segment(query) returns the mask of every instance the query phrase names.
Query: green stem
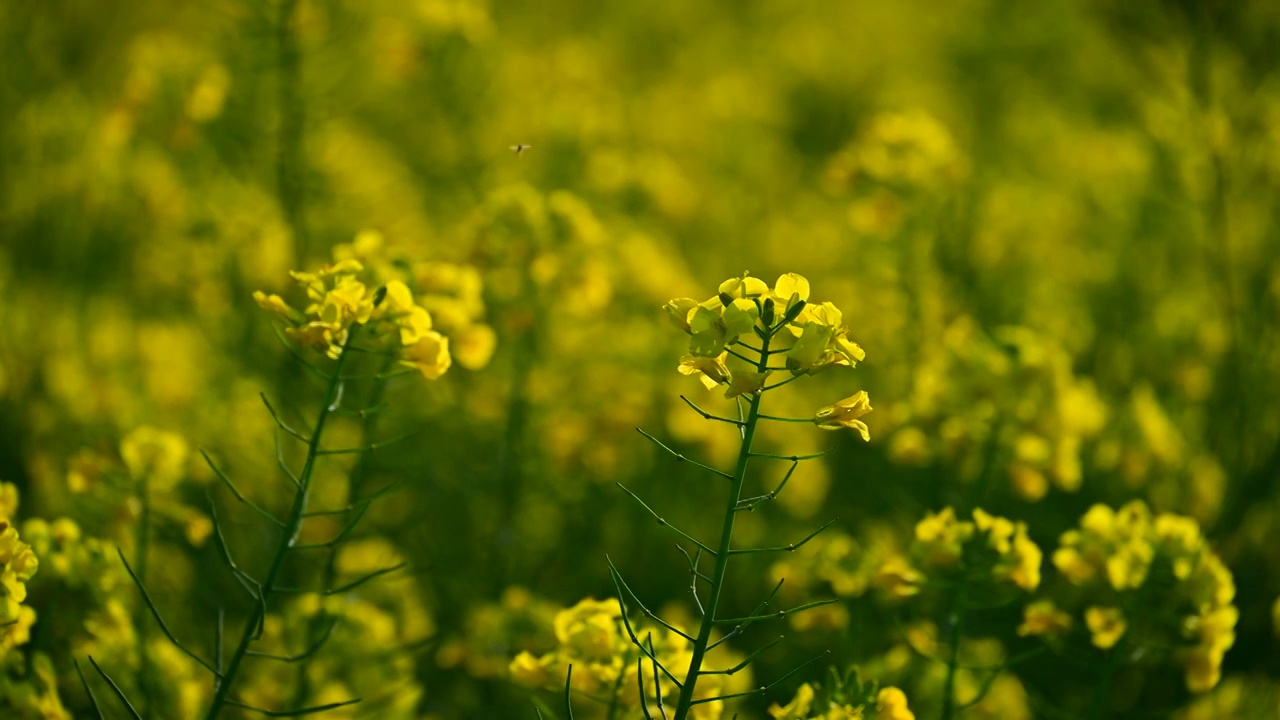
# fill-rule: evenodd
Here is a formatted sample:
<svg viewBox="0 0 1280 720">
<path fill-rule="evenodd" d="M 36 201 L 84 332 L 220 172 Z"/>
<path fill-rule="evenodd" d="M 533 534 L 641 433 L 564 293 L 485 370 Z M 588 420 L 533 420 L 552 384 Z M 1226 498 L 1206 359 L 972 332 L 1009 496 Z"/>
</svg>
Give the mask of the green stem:
<svg viewBox="0 0 1280 720">
<path fill-rule="evenodd" d="M 1110 689 L 1115 673 L 1119 666 L 1122 653 L 1121 646 L 1123 640 L 1110 650 L 1110 655 L 1102 670 L 1102 676 L 1096 688 L 1089 716 L 1090 720 L 1102 720 L 1106 717 L 1107 704 L 1110 697 Z"/>
<path fill-rule="evenodd" d="M 959 667 L 959 653 L 969 587 L 967 571 L 965 571 L 956 592 L 955 604 L 953 608 L 949 631 L 949 656 L 947 666 L 947 672 L 944 685 L 942 720 L 951 720 L 956 710 L 955 701 L 955 686 L 957 671 Z"/>
<path fill-rule="evenodd" d="M 617 714 L 620 708 L 621 690 L 624 680 L 628 675 L 624 672 L 620 672 L 613 689 L 610 702 L 607 711 L 606 720 L 616 720 Z"/>
<path fill-rule="evenodd" d="M 261 602 L 256 603 L 249 619 L 245 624 L 239 643 L 230 657 L 221 681 L 217 685 L 211 705 L 204 720 L 216 720 L 226 705 L 241 665 L 254 638 L 256 628 L 263 619 L 264 608 L 274 592 L 280 570 L 303 525 L 309 495 L 311 479 L 319 454 L 321 438 L 326 422 L 333 411 L 342 387 L 342 373 L 350 354 L 347 349 L 357 334 L 357 327 L 353 326 L 337 360 L 310 440 L 304 465 L 298 476 L 300 486 L 295 495 L 290 512 L 266 576 L 261 584 Z"/>
<path fill-rule="evenodd" d="M 721 537 L 711 578 L 711 586 L 698 634 L 693 645 L 691 660 L 672 720 L 686 720 L 690 713 L 697 681 L 700 675 L 716 616 L 729 561 L 734 522 L 751 455 L 752 445 L 760 416 L 760 409 L 763 396 L 762 391 L 752 395 L 743 430 L 743 437 L 725 509 Z M 758 371 L 763 372 L 767 364 L 771 333 L 762 333 L 762 343 Z"/>
<path fill-rule="evenodd" d="M 364 497 L 365 466 L 371 450 L 365 450 L 358 454 L 350 472 L 346 499 L 341 506 L 348 507 L 358 499 Z M 292 707 L 302 707 L 310 695 L 311 687 L 306 663 L 298 663 Z M 360 447 L 368 448 L 374 443 L 374 435 L 381 413 L 373 413 L 362 418 Z M 307 648 L 318 639 L 328 623 L 323 612 L 319 612 L 310 619 L 305 635 Z M 333 588 L 337 578 L 336 547 L 328 553 L 320 588 Z M 376 407 L 384 401 L 388 382 L 384 379 L 374 385 L 369 401 L 363 407 Z M 376 374 L 383 375 L 396 363 L 395 357 L 387 356 Z"/>
</svg>

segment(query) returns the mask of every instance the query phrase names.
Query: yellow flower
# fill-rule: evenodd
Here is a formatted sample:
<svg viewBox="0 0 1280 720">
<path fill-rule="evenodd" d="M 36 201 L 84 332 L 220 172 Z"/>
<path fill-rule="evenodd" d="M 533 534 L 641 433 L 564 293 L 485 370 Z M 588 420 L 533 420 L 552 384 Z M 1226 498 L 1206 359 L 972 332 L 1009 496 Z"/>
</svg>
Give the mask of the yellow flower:
<svg viewBox="0 0 1280 720">
<path fill-rule="evenodd" d="M 904 598 L 918 594 L 925 579 L 924 575 L 914 568 L 910 564 L 904 557 L 895 555 L 890 557 L 883 562 L 877 571 L 873 581 L 876 586 L 880 588 L 893 598 Z"/>
<path fill-rule="evenodd" d="M 448 370 L 452 363 L 452 359 L 449 350 L 449 342 L 447 338 L 435 331 L 426 331 L 413 345 L 405 347 L 402 351 L 400 361 L 402 365 L 418 369 L 426 379 L 434 380 L 439 378 Z"/>
<path fill-rule="evenodd" d="M 835 365 L 854 366 L 865 358 L 865 353 L 859 346 L 848 339 L 849 328 L 842 323 L 842 312 L 829 301 L 817 305 L 806 305 L 794 322 L 788 325 L 788 330 L 799 339 L 787 354 L 787 366 L 794 374 L 815 373 Z"/>
<path fill-rule="evenodd" d="M 618 603 L 612 600 L 598 601 L 588 597 L 571 608 L 559 612 L 554 619 L 554 630 L 558 642 L 586 659 L 607 660 L 614 655 L 621 640 L 620 633 L 617 623 L 621 615 Z"/>
<path fill-rule="evenodd" d="M 333 326 L 344 328 L 354 323 L 364 323 L 368 321 L 374 309 L 372 296 L 364 284 L 350 276 L 342 275 L 338 280 L 334 287 L 325 294 L 320 304 L 318 314 L 320 321 Z"/>
<path fill-rule="evenodd" d="M 122 460 L 135 480 L 147 479 L 155 489 L 168 489 L 177 484 L 185 475 L 189 447 L 181 435 L 147 426 L 141 426 L 131 432 L 122 440 L 120 449 Z"/>
<path fill-rule="evenodd" d="M 1039 600 L 1028 605 L 1024 611 L 1024 620 L 1017 630 L 1018 636 L 1059 636 L 1068 631 L 1072 623 L 1070 615 L 1060 609 L 1050 600 Z"/>
<path fill-rule="evenodd" d="M 863 416 L 872 411 L 868 395 L 865 390 L 837 402 L 835 405 L 822 408 L 816 412 L 813 421 L 820 429 L 834 430 L 843 427 L 852 428 L 858 431 L 865 441 L 870 441 L 869 427 L 859 419 Z"/>
<path fill-rule="evenodd" d="M 17 488 L 13 483 L 0 483 L 0 518 L 10 518 L 16 516 L 19 503 L 19 494 Z"/>
<path fill-rule="evenodd" d="M 671 322 L 679 329 L 687 333 L 692 333 L 689 318 L 698 306 L 698 302 L 691 298 L 676 298 L 667 302 L 664 308 Z"/>
<path fill-rule="evenodd" d="M 772 294 L 779 315 L 785 315 L 795 304 L 808 301 L 810 293 L 810 282 L 804 277 L 795 273 L 786 273 L 779 277 L 773 289 Z"/>
<path fill-rule="evenodd" d="M 879 718 L 883 720 L 915 720 L 914 714 L 909 710 L 906 695 L 901 689 L 891 686 L 886 686 L 878 692 L 876 709 Z"/>
<path fill-rule="evenodd" d="M 1240 616 L 1236 607 L 1230 605 L 1214 609 L 1202 608 L 1200 615 L 1187 619 L 1185 633 L 1197 637 L 1197 645 L 1188 652 L 1185 660 L 1187 685 L 1192 692 L 1205 692 L 1216 686 L 1221 674 L 1221 663 L 1226 651 L 1235 643 L 1235 627 Z"/>
<path fill-rule="evenodd" d="M 285 333 L 303 345 L 312 349 L 326 352 L 331 357 L 336 358 L 338 349 L 346 340 L 348 332 L 344 329 L 332 327 L 328 324 L 314 321 L 298 327 L 286 329 Z"/>
<path fill-rule="evenodd" d="M 1033 591 L 1040 583 L 1043 554 L 1039 547 L 1028 537 L 1025 524 L 1017 523 L 1012 550 L 1014 565 L 1008 577 L 1021 588 L 1027 591 Z"/>
<path fill-rule="evenodd" d="M 801 334 L 786 355 L 787 366 L 793 373 L 814 372 L 827 366 L 820 361 L 828 356 L 828 351 L 835 334 L 835 328 L 817 323 L 809 323 L 803 327 Z"/>
<path fill-rule="evenodd" d="M 393 280 L 385 286 L 385 296 L 378 310 L 378 315 L 389 319 L 398 327 L 400 343 L 405 346 L 414 345 L 433 328 L 432 318 L 425 309 L 415 304 L 411 292 L 405 284 L 398 280 Z"/>
<path fill-rule="evenodd" d="M 743 334 L 751 331 L 759 316 L 759 309 L 752 300 L 741 298 L 734 299 L 728 304 L 722 306 L 720 298 L 714 298 L 697 306 L 689 316 L 689 326 L 692 336 L 689 349 L 691 353 L 706 357 L 713 357 L 720 354 L 726 346 L 733 343 Z"/>
<path fill-rule="evenodd" d="M 725 396 L 726 400 L 742 395 L 749 395 L 758 392 L 763 386 L 770 374 L 769 372 L 739 371 L 731 374 Z"/>
<path fill-rule="evenodd" d="M 1186 668 L 1185 680 L 1189 690 L 1198 693 L 1206 692 L 1214 688 L 1221 679 L 1221 669 L 1222 653 L 1218 653 L 1209 648 L 1197 647 L 1188 651 L 1184 661 Z"/>
<path fill-rule="evenodd" d="M 509 669 L 512 680 L 530 687 L 539 688 L 548 684 L 551 678 L 545 663 L 541 661 L 530 653 L 525 651 L 516 656 L 510 663 Z"/>
<path fill-rule="evenodd" d="M 1118 590 L 1133 589 L 1142 585 L 1154 555 L 1154 548 L 1144 539 L 1135 538 L 1114 549 L 1112 555 L 1106 559 L 1106 573 L 1111 586 Z"/>
<path fill-rule="evenodd" d="M 726 363 L 728 353 L 722 353 L 714 358 L 702 357 L 690 354 L 682 357 L 677 371 L 684 375 L 697 375 L 702 384 L 708 389 L 712 389 L 719 385 L 729 383 L 730 373 Z"/>
<path fill-rule="evenodd" d="M 812 687 L 806 683 L 799 687 L 793 700 L 785 707 L 774 704 L 768 710 L 769 714 L 776 720 L 804 720 L 808 717 L 815 693 Z"/>
<path fill-rule="evenodd" d="M 7 519 L 0 517 L 0 659 L 4 658 L 5 650 L 25 643 L 29 640 L 31 627 L 35 620 L 35 613 L 31 608 L 19 605 L 27 598 L 26 582 L 38 571 L 38 561 L 30 546 L 21 541 L 17 531 Z"/>
<path fill-rule="evenodd" d="M 943 542 L 952 542 L 957 534 L 954 529 L 957 523 L 954 508 L 947 507 L 936 513 L 931 513 L 916 524 L 915 531 L 915 536 L 918 541 L 926 543 Z"/>
<path fill-rule="evenodd" d="M 276 315 L 281 319 L 291 322 L 295 322 L 301 318 L 301 313 L 288 305 L 279 295 L 273 294 L 267 294 L 260 291 L 254 291 L 252 295 L 254 299 L 260 307 Z"/>
<path fill-rule="evenodd" d="M 1009 552 L 1012 546 L 1012 540 L 1015 530 L 1014 523 L 1006 518 L 993 516 L 979 508 L 972 511 L 976 527 L 979 531 L 987 534 L 989 544 L 1000 554 L 1005 554 Z"/>
<path fill-rule="evenodd" d="M 758 278 L 750 277 L 748 273 L 744 273 L 741 277 L 730 278 L 721 283 L 718 289 L 718 296 L 722 298 L 735 299 L 744 299 L 765 296 L 770 292 L 766 283 Z"/>
<path fill-rule="evenodd" d="M 1094 606 L 1087 609 L 1085 613 L 1085 621 L 1092 635 L 1092 641 L 1095 646 L 1101 649 L 1111 649 L 1127 631 L 1127 623 L 1121 610 L 1117 608 L 1107 608 Z"/>
<path fill-rule="evenodd" d="M 1095 504 L 1088 509 L 1082 518 L 1080 524 L 1082 530 L 1107 540 L 1115 536 L 1116 530 L 1116 515 L 1114 509 L 1102 504 Z"/>
<path fill-rule="evenodd" d="M 1052 559 L 1055 566 L 1071 583 L 1079 585 L 1087 581 L 1094 576 L 1095 572 L 1093 565 L 1087 561 L 1081 553 L 1070 544 L 1069 538 L 1078 538 L 1079 533 L 1075 531 L 1067 531 L 1060 541 L 1063 546 L 1054 552 Z"/>
<path fill-rule="evenodd" d="M 1161 542 L 1175 552 L 1192 553 L 1198 548 L 1203 539 L 1200 532 L 1199 526 L 1193 518 L 1168 513 L 1162 513 L 1156 517 L 1154 525 L 1155 535 Z"/>
<path fill-rule="evenodd" d="M 493 328 L 486 324 L 477 323 L 469 325 L 462 329 L 452 333 L 451 354 L 457 361 L 459 365 L 468 370 L 477 370 L 486 366 L 492 358 L 497 344 L 497 336 Z"/>
</svg>

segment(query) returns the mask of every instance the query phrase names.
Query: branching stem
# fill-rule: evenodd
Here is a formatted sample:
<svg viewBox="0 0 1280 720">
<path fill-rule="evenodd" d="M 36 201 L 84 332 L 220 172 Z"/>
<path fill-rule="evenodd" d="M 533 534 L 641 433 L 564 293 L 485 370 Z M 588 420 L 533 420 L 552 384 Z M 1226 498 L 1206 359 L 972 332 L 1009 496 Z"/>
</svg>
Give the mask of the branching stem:
<svg viewBox="0 0 1280 720">
<path fill-rule="evenodd" d="M 704 606 L 705 612 L 692 648 L 692 655 L 673 715 L 673 720 L 687 720 L 694 704 L 696 685 L 700 675 L 706 674 L 703 667 L 712 632 L 717 624 L 716 616 L 724 587 L 732 543 L 734 524 L 749 464 L 752 454 L 751 450 L 758 424 L 763 393 L 757 392 L 751 396 L 747 412 L 742 425 L 743 436 L 727 499 L 718 550 L 713 555 L 715 562 L 711 577 L 709 594 Z M 762 340 L 757 367 L 759 372 L 764 372 L 767 366 L 771 333 L 761 333 Z"/>
<path fill-rule="evenodd" d="M 204 720 L 215 720 L 227 706 L 236 704 L 231 695 L 243 661 L 247 655 L 266 610 L 266 603 L 276 590 L 277 580 L 285 559 L 294 545 L 305 518 L 312 476 L 318 459 L 322 436 L 329 417 L 337 408 L 343 387 L 341 376 L 350 354 L 346 348 L 358 334 L 356 326 L 349 333 L 329 380 L 313 431 L 309 439 L 306 458 L 298 477 L 299 485 L 268 571 L 261 583 L 261 602 L 256 604 L 242 632 L 238 644 L 228 659 L 222 680 L 218 685 Z"/>
</svg>

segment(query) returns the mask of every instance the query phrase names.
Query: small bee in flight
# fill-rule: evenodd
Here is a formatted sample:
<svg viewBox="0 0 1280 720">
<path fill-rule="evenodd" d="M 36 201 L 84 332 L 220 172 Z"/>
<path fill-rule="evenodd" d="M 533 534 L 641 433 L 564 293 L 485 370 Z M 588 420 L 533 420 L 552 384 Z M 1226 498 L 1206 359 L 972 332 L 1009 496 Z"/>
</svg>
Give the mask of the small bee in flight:
<svg viewBox="0 0 1280 720">
<path fill-rule="evenodd" d="M 510 150 L 518 156 L 523 155 L 521 154 L 533 146 L 526 144 L 519 144 L 510 146 Z"/>
</svg>

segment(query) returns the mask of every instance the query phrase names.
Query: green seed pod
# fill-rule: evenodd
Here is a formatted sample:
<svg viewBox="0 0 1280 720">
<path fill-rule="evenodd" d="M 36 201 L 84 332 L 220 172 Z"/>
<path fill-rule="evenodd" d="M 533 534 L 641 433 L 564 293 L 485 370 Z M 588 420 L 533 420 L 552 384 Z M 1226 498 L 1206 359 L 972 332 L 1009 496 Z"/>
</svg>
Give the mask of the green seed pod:
<svg viewBox="0 0 1280 720">
<path fill-rule="evenodd" d="M 792 298 L 793 304 L 790 305 L 785 315 L 785 322 L 792 322 L 797 318 L 807 304 L 806 301 L 798 299 L 798 294 L 793 294 Z"/>
</svg>

